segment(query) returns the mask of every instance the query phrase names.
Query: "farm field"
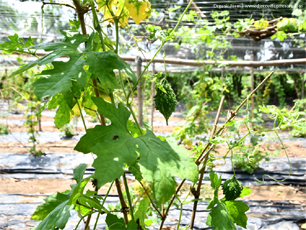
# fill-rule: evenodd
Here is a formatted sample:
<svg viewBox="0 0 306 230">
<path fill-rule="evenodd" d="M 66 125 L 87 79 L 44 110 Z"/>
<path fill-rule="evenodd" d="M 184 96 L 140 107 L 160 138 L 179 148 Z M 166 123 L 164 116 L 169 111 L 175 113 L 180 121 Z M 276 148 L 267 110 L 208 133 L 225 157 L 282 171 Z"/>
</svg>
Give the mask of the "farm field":
<svg viewBox="0 0 306 230">
<path fill-rule="evenodd" d="M 93 156 L 89 154 L 85 155 L 73 150 L 80 137 L 84 132 L 80 118 L 73 128 L 77 134 L 70 138 L 65 137 L 63 132 L 59 131 L 53 123 L 54 110 L 42 112 L 41 122 L 43 131 L 37 136 L 39 145 L 37 147 L 43 151 L 43 155 L 39 157 L 30 155 L 29 151 L 31 147 L 27 141 L 28 137 L 26 127 L 22 124 L 25 122 L 23 112 L 16 114 L 9 113 L 6 117 L 0 118 L 0 123 L 8 125 L 10 134 L 0 136 L 1 150 L 1 176 L 0 181 L 2 186 L 0 188 L 1 209 L 0 227 L 4 229 L 30 229 L 35 226 L 37 222 L 29 220 L 37 205 L 41 204 L 46 197 L 58 191 L 70 190 L 69 184 L 73 184 L 72 170 L 81 163 L 85 163 L 89 166 L 84 174 L 89 175 L 95 170 L 91 166 L 93 162 Z M 306 206 L 306 179 L 305 175 L 306 165 L 306 142 L 304 138 L 293 138 L 285 131 L 281 133 L 290 161 L 292 171 L 289 177 L 289 166 L 287 158 L 283 152 L 265 162 L 261 162 L 259 168 L 250 175 L 236 168 L 236 175 L 243 185 L 249 186 L 253 193 L 245 197 L 243 201 L 249 204 L 251 208 L 247 213 L 249 220 L 248 229 L 281 229 L 298 229 L 306 221 L 300 216 L 305 216 Z M 154 132 L 164 136 L 170 135 L 175 127 L 184 124 L 182 111 L 177 111 L 169 120 L 169 126 L 166 126 L 161 114 L 155 110 L 153 126 Z M 218 160 L 214 163 L 216 172 L 221 175 L 224 181 L 231 176 L 232 169 L 228 156 L 225 164 L 223 160 Z M 179 210 L 175 208 L 171 211 L 166 225 L 175 227 L 178 220 L 176 216 Z M 204 179 L 201 193 L 204 198 L 211 198 L 211 188 L 208 181 Z M 279 143 L 273 142 L 261 147 L 272 152 L 281 148 Z M 109 203 L 115 205 L 119 201 L 115 187 L 110 191 L 111 197 Z M 255 179 L 261 180 L 264 173 L 278 180 L 288 179 L 278 183 L 267 176 L 262 185 L 256 184 Z M 216 146 L 216 156 L 223 156 L 227 150 L 226 146 Z M 106 194 L 109 184 L 99 188 L 98 194 L 102 196 Z M 99 123 L 91 122 L 90 117 L 85 117 L 87 127 L 92 128 Z M 203 227 L 202 218 L 206 216 L 199 214 L 195 226 Z M 129 185 L 133 187 L 136 179 L 131 175 L 127 175 Z M 73 229 L 77 222 L 75 216 L 66 228 Z M 180 195 L 188 194 L 190 180 L 182 190 Z M 105 229 L 105 220 L 98 221 L 98 229 Z M 189 207 L 185 207 L 184 211 L 187 225 Z M 207 202 L 201 202 L 199 212 L 207 206 Z M 92 185 L 88 184 L 86 188 L 93 189 Z M 218 195 L 223 196 L 220 190 Z M 85 226 L 81 225 L 80 230 Z"/>
<path fill-rule="evenodd" d="M 239 1 L 161 0 L 0 0 L 0 229 L 67 230 L 188 230 L 203 229 L 222 230 L 306 230 L 306 11 L 304 1 L 277 0 Z"/>
</svg>

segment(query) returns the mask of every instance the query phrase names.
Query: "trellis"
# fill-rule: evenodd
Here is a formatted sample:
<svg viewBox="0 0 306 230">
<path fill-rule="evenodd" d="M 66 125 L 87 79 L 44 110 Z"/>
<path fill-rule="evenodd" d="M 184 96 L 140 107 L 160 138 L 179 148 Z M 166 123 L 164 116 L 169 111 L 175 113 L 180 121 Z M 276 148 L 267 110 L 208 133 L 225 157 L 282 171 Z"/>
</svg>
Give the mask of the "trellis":
<svg viewBox="0 0 306 230">
<path fill-rule="evenodd" d="M 176 58 L 155 58 L 152 62 L 152 71 L 154 75 L 156 71 L 155 63 L 169 64 L 174 65 L 179 65 L 197 67 L 202 67 L 206 65 L 223 66 L 218 69 L 221 73 L 221 79 L 224 75 L 225 67 L 250 67 L 251 85 L 251 90 L 255 89 L 254 88 L 254 67 L 266 67 L 277 66 L 300 65 L 304 66 L 304 69 L 299 70 L 296 72 L 305 73 L 306 62 L 306 58 L 296 59 L 287 59 L 267 61 L 253 61 L 251 56 L 251 61 L 223 61 L 201 60 L 178 59 Z M 138 56 L 121 56 L 122 59 L 128 62 L 136 62 L 136 69 L 137 77 L 139 77 L 142 71 L 143 63 L 148 63 L 151 59 L 149 58 L 145 58 Z M 140 125 L 143 125 L 143 87 L 141 83 L 137 88 L 138 110 L 138 117 Z M 154 108 L 154 99 L 153 101 L 154 94 L 154 90 L 155 86 L 153 81 L 151 87 L 152 91 L 151 98 L 152 99 L 150 117 L 151 115 L 151 125 L 153 128 Z M 302 98 L 304 98 L 305 88 L 305 77 L 303 73 L 302 84 Z M 37 52 L 36 55 L 39 56 L 43 56 L 47 54 L 44 52 Z M 15 52 L 14 55 L 31 56 L 26 54 L 22 54 Z M 252 99 L 252 108 L 254 108 L 254 102 Z M 278 71 L 283 71 L 282 69 Z"/>
</svg>

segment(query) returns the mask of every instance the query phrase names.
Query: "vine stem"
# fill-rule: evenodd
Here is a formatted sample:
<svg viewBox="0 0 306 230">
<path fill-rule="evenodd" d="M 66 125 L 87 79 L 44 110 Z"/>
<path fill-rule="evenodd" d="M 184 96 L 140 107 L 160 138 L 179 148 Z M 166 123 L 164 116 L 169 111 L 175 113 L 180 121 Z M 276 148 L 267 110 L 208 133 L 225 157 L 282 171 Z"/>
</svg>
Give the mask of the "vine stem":
<svg viewBox="0 0 306 230">
<path fill-rule="evenodd" d="M 150 195 L 147 191 L 147 190 L 142 183 L 142 182 L 139 181 L 140 184 L 144 190 L 144 191 L 148 197 L 153 207 L 158 213 L 162 218 L 163 216 L 161 212 L 160 212 L 154 203 Z"/>
<path fill-rule="evenodd" d="M 133 220 L 135 221 L 134 216 L 132 203 L 130 194 L 129 189 L 127 182 L 126 175 L 125 177 L 125 173 L 123 173 L 124 186 L 125 186 L 126 193 L 128 200 L 130 208 L 130 211 L 132 219 Z"/>
<path fill-rule="evenodd" d="M 75 10 L 76 10 L 76 8 L 68 4 L 60 3 L 46 2 L 42 2 L 42 10 L 45 4 L 46 5 L 52 5 L 65 6 L 69 7 Z"/>
<path fill-rule="evenodd" d="M 162 230 L 163 226 L 164 223 L 169 212 L 170 208 L 172 205 L 176 196 L 180 190 L 186 180 L 186 178 L 184 178 L 181 182 L 177 188 L 175 193 L 172 197 L 172 199 L 171 199 L 167 208 L 162 217 L 162 219 L 159 230 Z"/>
<path fill-rule="evenodd" d="M 96 220 L 93 230 L 96 230 L 97 224 L 100 216 L 100 212 L 99 212 L 97 217 Z"/>
<path fill-rule="evenodd" d="M 99 22 L 95 8 L 94 1 L 92 0 L 90 0 L 91 7 L 92 9 L 93 19 L 93 23 L 94 29 L 98 32 L 101 43 L 101 44 L 103 51 L 106 51 L 105 44 L 104 45 L 104 40 L 101 27 L 99 23 Z"/>
<path fill-rule="evenodd" d="M 255 89 L 249 94 L 243 102 L 239 105 L 235 111 L 229 111 L 229 115 L 223 126 L 216 132 L 216 135 L 220 135 L 224 130 L 226 128 L 226 124 L 231 121 L 237 116 L 238 112 L 251 96 L 271 77 L 274 72 L 273 70 Z M 207 143 L 205 147 L 199 156 L 195 161 L 195 162 L 198 166 L 201 162 L 200 160 L 205 153 L 208 148 L 212 146 L 212 143 L 210 142 L 208 143 Z"/>
<path fill-rule="evenodd" d="M 87 215 L 83 215 L 85 216 L 81 217 L 78 223 L 75 228 L 75 230 L 77 230 L 81 222 Z M 90 215 L 94 213 L 94 211 L 93 211 L 88 214 L 89 215 Z"/>
<path fill-rule="evenodd" d="M 127 106 L 129 109 L 132 115 L 137 127 L 140 132 L 141 135 L 143 135 L 143 132 L 139 124 L 135 114 L 132 107 L 131 103 L 127 104 Z"/>
<path fill-rule="evenodd" d="M 73 4 L 74 2 L 76 12 L 77 12 L 81 27 L 82 32 L 85 36 L 87 34 L 86 29 L 84 14 L 88 12 L 89 11 L 87 7 L 85 7 L 77 0 L 73 0 Z M 97 81 L 96 79 L 92 79 L 92 82 L 95 87 L 94 86 L 94 90 L 96 97 L 99 97 L 99 92 L 97 88 Z M 89 224 L 91 218 L 91 214 L 89 214 L 86 222 L 85 229 L 86 230 L 86 229 Z M 102 125 L 106 125 L 105 119 L 100 113 L 100 120 Z M 95 190 L 98 191 L 98 187 L 96 186 L 95 185 Z M 85 41 L 85 45 L 86 47 L 86 43 Z M 85 126 L 85 121 L 84 124 Z M 85 128 L 86 130 L 86 125 Z"/>
<path fill-rule="evenodd" d="M 83 6 L 78 0 L 73 0 L 74 3 L 76 8 L 76 11 L 78 15 L 80 22 L 82 32 L 85 36 L 87 34 L 86 29 L 85 21 L 84 16 L 84 14 L 88 12 L 88 9 Z M 96 78 L 92 79 L 92 81 L 94 86 L 94 90 L 95 94 L 96 97 L 100 97 L 98 89 L 97 82 Z M 106 125 L 105 119 L 100 113 L 100 117 L 101 123 L 102 125 Z M 85 45 L 86 47 L 86 43 L 85 41 Z"/>
<path fill-rule="evenodd" d="M 118 26 L 119 22 L 119 19 L 118 18 L 114 18 L 115 25 L 116 37 L 116 49 L 115 50 L 118 55 L 119 40 L 119 24 Z"/>
<path fill-rule="evenodd" d="M 206 154 L 205 159 L 203 163 L 203 168 L 201 172 L 197 188 L 196 192 L 194 194 L 195 199 L 192 214 L 190 225 L 190 229 L 193 229 L 196 213 L 197 208 L 198 200 L 200 196 L 200 192 L 203 179 L 206 167 L 206 162 L 207 164 L 209 154 Z M 211 136 L 212 139 L 216 130 L 217 125 L 220 115 L 222 107 L 224 102 L 225 97 L 224 95 L 221 99 L 218 110 L 215 120 Z"/>
<path fill-rule="evenodd" d="M 167 41 L 168 40 L 163 40 L 161 45 L 160 45 L 158 49 L 152 58 L 149 62 L 144 68 L 144 69 L 136 82 L 132 89 L 132 90 L 129 95 L 130 97 L 131 92 L 133 92 L 137 87 L 137 86 L 145 73 L 153 61 L 164 45 Z M 193 2 L 193 0 L 190 0 L 189 4 L 188 4 L 177 23 L 175 27 L 171 33 L 171 36 L 174 33 L 181 22 L 183 18 L 183 17 L 189 8 L 190 6 Z"/>
<path fill-rule="evenodd" d="M 120 180 L 118 179 L 116 179 L 115 182 L 119 198 L 121 205 L 124 218 L 125 224 L 128 224 L 129 220 L 128 222 L 128 217 L 127 212 L 128 214 L 128 208 L 125 202 L 121 187 L 120 182 Z"/>
<path fill-rule="evenodd" d="M 113 183 L 111 183 L 109 188 L 105 196 L 104 195 L 104 199 L 102 203 L 102 206 L 104 206 L 104 204 L 106 200 L 106 199 L 108 196 L 114 183 L 114 181 L 111 182 Z"/>
</svg>

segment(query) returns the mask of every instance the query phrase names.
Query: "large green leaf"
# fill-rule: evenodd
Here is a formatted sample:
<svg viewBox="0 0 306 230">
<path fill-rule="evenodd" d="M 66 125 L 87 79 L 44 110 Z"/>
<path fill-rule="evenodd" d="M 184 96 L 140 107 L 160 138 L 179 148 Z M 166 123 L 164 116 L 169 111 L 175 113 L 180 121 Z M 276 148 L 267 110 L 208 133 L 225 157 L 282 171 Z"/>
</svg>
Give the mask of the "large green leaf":
<svg viewBox="0 0 306 230">
<path fill-rule="evenodd" d="M 64 56 L 69 56 L 76 53 L 81 54 L 77 49 L 81 43 L 86 41 L 88 37 L 88 36 L 73 32 L 67 31 L 61 31 L 61 33 L 65 36 L 65 40 L 63 41 L 58 42 L 54 43 L 42 44 L 35 46 L 29 47 L 32 49 L 42 49 L 46 51 L 54 51 L 49 53 L 43 57 L 36 60 L 28 64 L 23 66 L 13 73 L 10 75 L 13 76 L 19 74 L 31 68 L 36 65 L 40 65 L 38 66 L 44 65 L 50 63 L 56 59 L 57 58 Z"/>
<path fill-rule="evenodd" d="M 85 168 L 84 164 L 80 164 L 74 171 L 74 176 L 79 182 L 76 184 L 71 185 L 71 190 L 63 193 L 54 194 L 49 197 L 45 199 L 45 203 L 38 206 L 31 219 L 34 220 L 42 220 L 34 229 L 36 230 L 55 229 L 56 227 L 61 229 L 65 228 L 66 223 L 67 223 L 70 216 L 70 211 L 74 208 L 79 197 L 82 196 L 84 189 L 90 178 L 86 178 L 83 180 L 81 180 L 85 172 L 84 168 Z"/>
<path fill-rule="evenodd" d="M 52 195 L 44 199 L 45 203 L 41 205 L 38 206 L 36 210 L 33 214 L 31 218 L 33 220 L 38 220 L 36 221 L 42 220 L 51 212 L 53 211 L 55 207 L 56 207 L 62 203 L 69 200 L 69 194 L 61 193 L 58 192 L 58 193 Z"/>
<path fill-rule="evenodd" d="M 34 230 L 44 230 L 48 229 L 52 230 L 56 228 L 54 227 L 57 227 L 61 229 L 65 228 L 66 223 L 67 223 L 70 216 L 70 210 L 72 210 L 74 206 L 72 205 L 68 205 L 68 201 L 70 200 L 66 200 L 54 208 L 52 211 L 39 225 L 34 228 Z"/>
<path fill-rule="evenodd" d="M 88 40 L 88 36 L 73 32 L 60 31 L 65 37 L 64 41 L 62 41 L 55 43 L 44 44 L 30 47 L 32 49 L 43 49 L 51 52 L 39 59 L 21 67 L 10 76 L 14 76 L 23 72 L 36 65 L 44 65 L 52 62 L 53 68 L 42 71 L 38 76 L 42 76 L 33 83 L 35 88 L 34 92 L 38 98 L 42 98 L 55 95 L 59 93 L 65 93 L 69 91 L 72 86 L 72 81 L 76 81 L 78 85 L 82 88 L 86 85 L 86 80 L 87 74 L 84 67 L 85 65 L 89 66 L 89 71 L 92 75 L 92 78 L 99 77 L 102 86 L 106 89 L 115 89 L 119 87 L 114 71 L 116 69 L 123 70 L 132 78 L 133 82 L 136 82 L 136 76 L 128 64 L 112 51 L 101 52 L 89 50 L 89 46 L 83 53 L 79 49 L 80 44 Z M 53 61 L 58 58 L 63 56 L 69 56 L 69 62 L 57 61 Z M 16 40 L 18 38 L 12 37 Z"/>
<path fill-rule="evenodd" d="M 88 129 L 86 134 L 80 140 L 75 149 L 75 150 L 87 153 L 91 151 L 97 155 L 93 165 L 95 172 L 94 176 L 98 181 L 98 187 L 121 176 L 124 171 L 125 165 L 129 166 L 134 165 L 137 160 L 138 154 L 140 155 L 139 166 L 144 178 L 147 182 L 153 182 L 153 186 L 154 198 L 157 203 L 165 203 L 175 192 L 176 184 L 174 177 L 188 178 L 195 182 L 197 180 L 198 174 L 195 163 L 189 157 L 189 152 L 185 149 L 174 144 L 163 141 L 156 137 L 151 130 L 147 130 L 145 135 L 135 138 L 131 134 L 127 128 L 127 122 L 131 114 L 124 105 L 120 103 L 117 108 L 112 104 L 106 101 L 102 98 L 94 98 L 93 101 L 97 105 L 99 113 L 111 120 L 111 125 L 107 126 L 97 126 L 92 129 Z"/>
<path fill-rule="evenodd" d="M 247 217 L 245 213 L 245 212 L 249 210 L 249 206 L 241 201 L 232 200 L 234 201 L 227 201 L 225 202 L 228 212 L 234 223 L 246 229 L 247 221 L 248 218 Z"/>
<path fill-rule="evenodd" d="M 116 79 L 115 74 L 113 71 L 114 69 L 123 70 L 132 78 L 133 82 L 136 82 L 136 76 L 128 64 L 112 51 L 100 52 L 95 51 L 97 52 L 90 52 L 86 54 L 85 53 L 86 62 L 89 66 L 89 70 L 93 75 L 98 76 L 103 86 L 104 87 L 108 89 L 114 89 L 119 88 L 119 85 Z"/>
<path fill-rule="evenodd" d="M 94 103 L 98 106 L 98 111 L 113 122 L 108 126 L 97 126 L 93 129 L 88 129 L 86 135 L 83 136 L 75 148 L 75 150 L 87 153 L 91 151 L 98 156 L 94 161 L 93 166 L 96 170 L 94 176 L 98 182 L 98 187 L 100 187 L 106 183 L 120 177 L 124 173 L 125 164 L 130 165 L 134 164 L 136 161 L 138 156 L 135 150 L 137 149 L 135 140 L 127 129 L 127 121 L 130 116 L 130 112 L 121 104 L 119 104 L 117 109 L 113 104 L 107 102 L 102 98 L 93 98 Z"/>
<path fill-rule="evenodd" d="M 80 86 L 84 87 L 86 84 L 86 77 L 87 75 L 83 67 L 85 65 L 85 61 L 83 58 L 81 53 L 77 53 L 77 49 L 75 53 L 69 55 L 70 59 L 68 62 L 58 62 L 56 61 L 52 62 L 54 68 L 50 70 L 44 70 L 38 75 L 43 77 L 40 78 L 33 83 L 34 88 L 35 86 L 34 92 L 38 98 L 42 98 L 47 96 L 51 96 L 61 92 L 64 93 L 68 92 L 72 86 L 72 80 L 76 80 Z"/>
<path fill-rule="evenodd" d="M 176 144 L 172 142 L 162 141 L 154 135 L 154 134 L 151 130 L 147 130 L 146 134 L 136 139 L 142 140 L 138 143 L 141 156 L 139 162 L 140 168 L 146 181 L 153 182 L 153 192 L 155 201 L 160 204 L 165 202 L 170 199 L 175 192 L 176 187 L 176 183 L 174 179 L 175 175 L 181 178 L 188 178 L 194 182 L 196 182 L 198 178 L 198 174 L 195 163 L 189 158 L 189 152 L 185 149 L 176 145 Z"/>
<path fill-rule="evenodd" d="M 236 230 L 236 228 L 233 221 L 230 217 L 226 206 L 223 202 L 219 201 L 217 201 L 216 206 L 211 209 L 213 211 L 208 215 L 206 224 L 209 226 L 214 226 L 213 229 L 216 230 Z"/>
<path fill-rule="evenodd" d="M 85 153 L 91 152 L 91 148 L 97 144 L 106 140 L 110 140 L 113 143 L 117 145 L 118 143 L 117 141 L 121 142 L 122 139 L 120 134 L 120 138 L 113 138 L 118 135 L 120 132 L 124 137 L 128 138 L 129 132 L 127 128 L 127 121 L 130 116 L 130 112 L 125 108 L 123 104 L 119 104 L 117 109 L 113 104 L 107 102 L 102 98 L 94 98 L 93 96 L 92 100 L 98 107 L 98 112 L 113 122 L 110 126 L 105 126 L 99 125 L 95 126 L 95 128 L 87 130 L 86 135 L 83 136 L 78 143 L 75 148 L 75 150 Z"/>
</svg>

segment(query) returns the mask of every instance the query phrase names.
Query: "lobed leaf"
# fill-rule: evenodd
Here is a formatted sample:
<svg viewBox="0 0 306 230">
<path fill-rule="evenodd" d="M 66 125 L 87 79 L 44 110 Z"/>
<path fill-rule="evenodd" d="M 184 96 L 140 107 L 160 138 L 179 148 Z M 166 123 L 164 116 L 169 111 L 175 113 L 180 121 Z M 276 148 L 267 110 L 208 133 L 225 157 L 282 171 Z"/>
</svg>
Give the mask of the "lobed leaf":
<svg viewBox="0 0 306 230">
<path fill-rule="evenodd" d="M 166 202 L 175 192 L 176 184 L 174 177 L 188 178 L 195 182 L 198 178 L 198 174 L 196 166 L 193 161 L 189 158 L 189 152 L 185 149 L 176 145 L 176 143 L 162 141 L 148 128 L 145 135 L 134 138 L 127 128 L 127 122 L 131 114 L 124 105 L 120 103 L 117 108 L 112 104 L 106 101 L 102 98 L 93 98 L 94 103 L 97 105 L 99 113 L 111 120 L 111 125 L 107 126 L 103 126 L 99 125 L 92 129 L 88 129 L 86 134 L 80 140 L 75 149 L 75 150 L 87 153 L 91 151 L 98 156 L 93 163 L 95 170 L 94 176 L 98 181 L 98 188 L 104 184 L 120 177 L 124 171 L 126 165 L 129 166 L 135 165 L 140 156 L 138 163 L 144 179 L 148 182 L 153 182 L 153 191 L 155 201 L 160 204 Z"/>
</svg>

